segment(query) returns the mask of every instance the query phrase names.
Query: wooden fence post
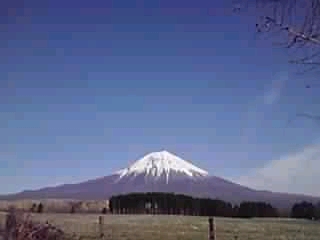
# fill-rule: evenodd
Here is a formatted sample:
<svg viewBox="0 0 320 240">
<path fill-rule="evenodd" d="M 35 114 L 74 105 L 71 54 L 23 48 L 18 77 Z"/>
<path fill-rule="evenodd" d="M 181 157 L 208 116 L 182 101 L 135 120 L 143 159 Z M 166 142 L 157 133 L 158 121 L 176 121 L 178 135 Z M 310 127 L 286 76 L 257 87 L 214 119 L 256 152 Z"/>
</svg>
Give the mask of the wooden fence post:
<svg viewBox="0 0 320 240">
<path fill-rule="evenodd" d="M 99 216 L 99 232 L 100 238 L 104 238 L 104 217 L 103 216 Z"/>
<path fill-rule="evenodd" d="M 216 230 L 215 223 L 215 219 L 211 217 L 209 217 L 209 235 L 208 239 L 211 240 L 216 240 Z"/>
<path fill-rule="evenodd" d="M 10 207 L 8 212 L 6 216 L 5 227 L 5 231 L 4 240 L 15 240 L 16 238 L 16 234 L 15 234 L 17 227 L 17 221 L 15 209 L 16 208 Z"/>
</svg>

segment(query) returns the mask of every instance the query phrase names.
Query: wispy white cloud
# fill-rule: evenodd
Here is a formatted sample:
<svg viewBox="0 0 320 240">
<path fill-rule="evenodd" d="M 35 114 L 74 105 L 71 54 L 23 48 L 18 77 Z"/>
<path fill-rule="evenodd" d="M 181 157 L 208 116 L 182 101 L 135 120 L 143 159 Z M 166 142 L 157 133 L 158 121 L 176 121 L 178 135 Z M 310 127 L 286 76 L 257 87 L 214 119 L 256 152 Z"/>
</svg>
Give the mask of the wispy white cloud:
<svg viewBox="0 0 320 240">
<path fill-rule="evenodd" d="M 279 77 L 275 78 L 272 82 L 271 89 L 266 90 L 263 96 L 263 103 L 266 105 L 270 105 L 276 103 L 279 99 L 281 95 L 281 93 L 288 79 L 288 73 L 282 73 Z"/>
<path fill-rule="evenodd" d="M 243 121 L 242 121 L 244 125 L 241 131 L 241 138 L 242 143 L 248 144 L 248 143 L 252 144 L 255 140 L 257 136 L 257 129 L 261 127 L 266 115 L 273 105 L 278 103 L 278 102 L 281 97 L 282 92 L 284 89 L 289 77 L 287 72 L 282 72 L 276 76 L 270 81 L 270 85 L 266 87 L 263 93 L 261 93 L 254 99 L 248 105 L 247 111 L 245 113 Z"/>
<path fill-rule="evenodd" d="M 246 186 L 261 190 L 267 190 L 280 192 L 297 193 L 320 196 L 319 186 L 320 178 L 320 144 L 317 144 L 308 146 L 299 151 L 268 162 L 265 166 L 254 170 L 249 175 L 234 179 L 237 182 Z"/>
</svg>

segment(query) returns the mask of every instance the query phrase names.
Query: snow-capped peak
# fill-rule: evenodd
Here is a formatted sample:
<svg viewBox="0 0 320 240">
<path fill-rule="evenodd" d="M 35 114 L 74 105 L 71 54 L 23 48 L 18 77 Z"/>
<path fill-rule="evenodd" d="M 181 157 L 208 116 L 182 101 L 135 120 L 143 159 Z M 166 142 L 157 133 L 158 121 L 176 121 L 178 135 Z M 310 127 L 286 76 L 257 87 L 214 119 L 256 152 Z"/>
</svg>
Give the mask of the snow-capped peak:
<svg viewBox="0 0 320 240">
<path fill-rule="evenodd" d="M 135 176 L 143 174 L 146 176 L 149 176 L 157 178 L 164 176 L 166 177 L 166 181 L 168 184 L 170 173 L 178 173 L 192 178 L 195 177 L 203 177 L 208 176 L 208 172 L 199 168 L 184 160 L 173 154 L 166 151 L 161 151 L 159 152 L 153 152 L 146 155 L 142 158 L 133 163 L 132 165 L 127 168 L 121 170 L 117 172 L 120 179 L 126 176 Z"/>
</svg>

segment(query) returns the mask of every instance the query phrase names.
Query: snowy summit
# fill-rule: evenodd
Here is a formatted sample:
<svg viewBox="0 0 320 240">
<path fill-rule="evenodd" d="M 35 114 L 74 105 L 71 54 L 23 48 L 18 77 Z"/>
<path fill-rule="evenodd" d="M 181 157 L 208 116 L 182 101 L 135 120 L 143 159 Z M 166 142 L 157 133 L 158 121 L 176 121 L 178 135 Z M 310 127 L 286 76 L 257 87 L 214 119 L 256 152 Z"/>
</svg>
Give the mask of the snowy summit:
<svg viewBox="0 0 320 240">
<path fill-rule="evenodd" d="M 168 184 L 169 177 L 178 175 L 187 177 L 192 178 L 200 177 L 204 177 L 208 176 L 208 172 L 197 167 L 173 154 L 166 151 L 161 151 L 159 152 L 153 152 L 148 154 L 135 162 L 130 166 L 117 172 L 119 179 L 130 176 L 135 176 L 142 175 L 151 177 L 156 178 L 165 177 Z"/>
</svg>

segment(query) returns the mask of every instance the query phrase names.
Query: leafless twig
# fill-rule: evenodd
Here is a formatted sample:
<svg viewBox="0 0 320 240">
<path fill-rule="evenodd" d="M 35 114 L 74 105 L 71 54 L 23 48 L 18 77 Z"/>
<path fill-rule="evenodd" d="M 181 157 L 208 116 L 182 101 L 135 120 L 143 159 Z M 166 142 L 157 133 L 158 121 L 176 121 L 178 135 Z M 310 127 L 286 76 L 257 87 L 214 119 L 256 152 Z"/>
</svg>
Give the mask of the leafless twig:
<svg viewBox="0 0 320 240">
<path fill-rule="evenodd" d="M 287 126 L 291 124 L 292 122 L 298 118 L 306 118 L 314 121 L 318 124 L 320 124 L 320 116 L 310 114 L 306 113 L 297 113 L 294 117 L 294 118 L 288 120 L 287 125 Z"/>
<path fill-rule="evenodd" d="M 304 66 L 311 65 L 316 67 L 320 66 L 320 0 L 257 0 L 253 1 L 247 0 L 237 0 L 241 2 L 236 4 L 238 10 L 242 8 L 238 6 L 244 6 L 248 9 L 248 5 L 252 6 L 255 2 L 255 9 L 258 19 L 256 25 L 257 33 L 277 33 L 277 36 L 281 39 L 285 39 L 284 46 L 289 49 L 297 50 L 294 60 L 290 60 L 289 63 L 296 64 Z"/>
</svg>

